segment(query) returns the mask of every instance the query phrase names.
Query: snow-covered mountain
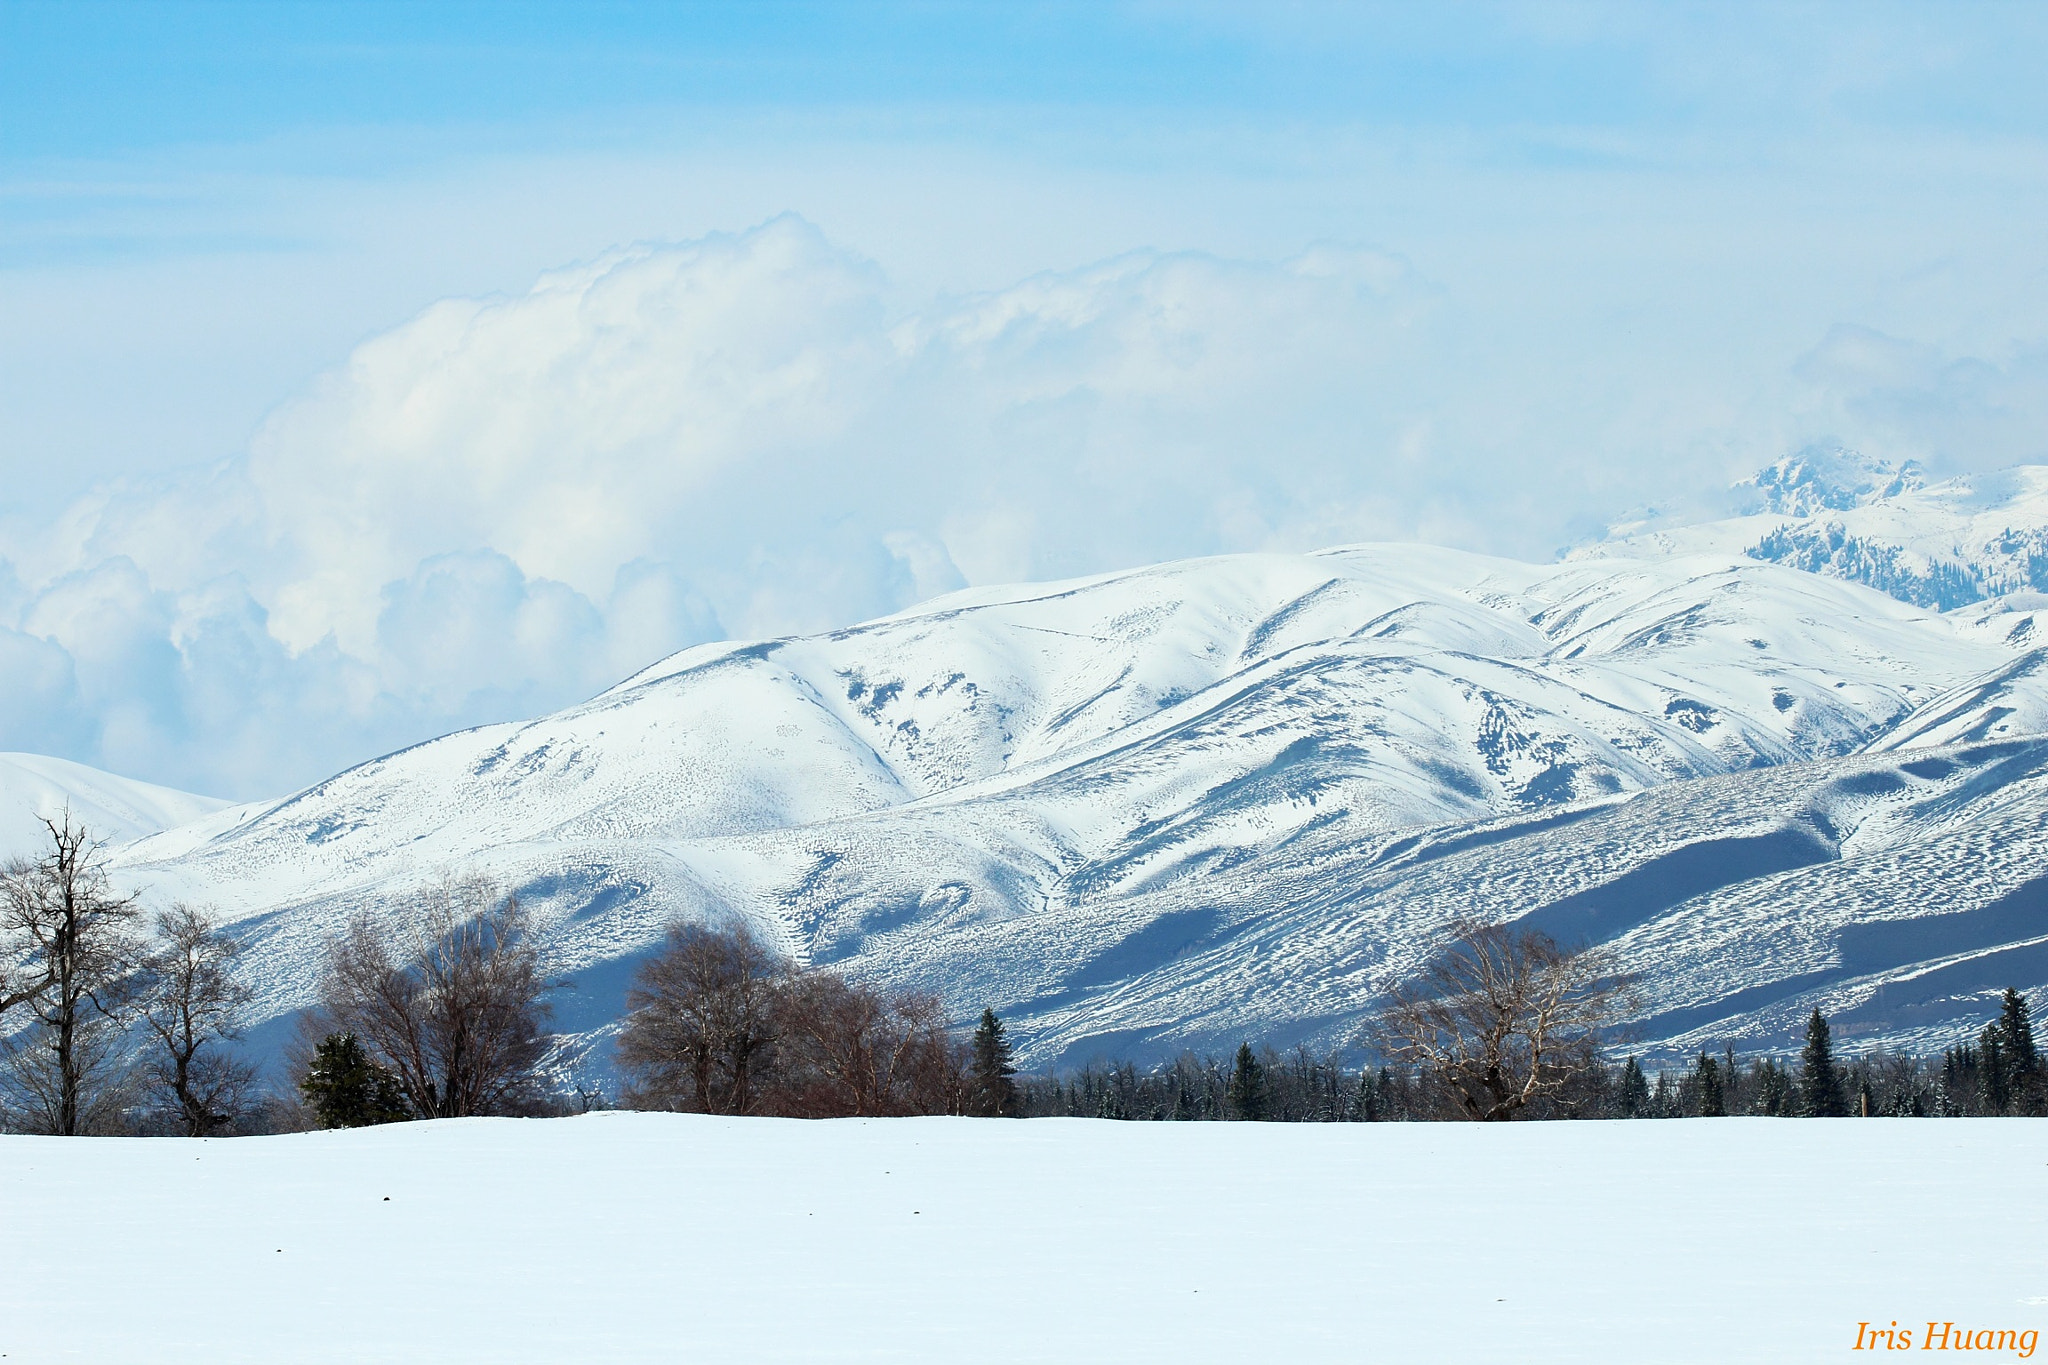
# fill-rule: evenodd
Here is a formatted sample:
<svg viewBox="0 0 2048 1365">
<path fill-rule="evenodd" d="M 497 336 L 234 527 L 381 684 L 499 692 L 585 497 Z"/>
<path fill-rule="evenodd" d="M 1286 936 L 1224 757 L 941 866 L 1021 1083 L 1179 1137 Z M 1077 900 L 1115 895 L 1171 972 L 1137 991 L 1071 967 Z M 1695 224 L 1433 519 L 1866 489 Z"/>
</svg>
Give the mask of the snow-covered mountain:
<svg viewBox="0 0 2048 1365">
<path fill-rule="evenodd" d="M 1739 515 L 1690 523 L 1657 514 L 1615 527 L 1605 539 L 1574 550 L 1571 557 L 1740 555 L 1868 585 L 1908 602 L 1942 611 L 2012 594 L 2048 592 L 2048 466 L 2023 466 L 1929 483 L 1919 466 L 1866 459 L 1851 451 L 1813 449 L 1780 461 L 1733 488 L 1731 500 Z"/>
<path fill-rule="evenodd" d="M 1444 918 L 1475 909 L 1539 917 L 1569 935 L 1610 939 L 1659 986 L 1652 1034 L 1678 1043 L 1719 1027 L 1750 1043 L 1775 1043 L 1801 992 L 1862 990 L 1840 937 L 1909 910 L 1908 892 L 1951 914 L 2024 883 L 2031 841 L 2018 838 L 2001 881 L 1975 870 L 1893 884 L 1840 870 L 1924 846 L 1928 863 L 1980 855 L 1983 802 L 2031 812 L 2027 764 L 1983 758 L 2044 715 L 2030 606 L 1942 615 L 1851 584 L 1737 556 L 1528 565 L 1411 545 L 1192 561 L 1068 583 L 962 593 L 829 636 L 695 647 L 561 714 L 452 735 L 363 765 L 286 800 L 230 808 L 121 850 L 120 872 L 155 898 L 212 902 L 244 928 L 264 1009 L 277 1025 L 309 1000 L 323 944 L 351 913 L 403 918 L 407 892 L 451 872 L 484 871 L 527 899 L 569 979 L 558 1017 L 593 1043 L 619 1011 L 632 966 L 676 916 L 744 915 L 803 958 L 941 992 L 963 1016 L 992 1004 L 1013 1020 L 1032 1063 L 1265 1038 L 1341 1045 Z M 1964 998 L 1945 1015 L 1872 1025 L 1883 1036 L 1972 1016 L 1982 1002 Z M 1827 883 L 1825 906 L 1775 896 L 1802 877 Z M 1887 984 L 1938 958 L 1934 944 L 1878 971 Z M 1889 749 L 1962 743 L 1933 757 Z"/>
<path fill-rule="evenodd" d="M 48 840 L 40 818 L 58 816 L 67 809 L 109 845 L 123 843 L 204 817 L 227 806 L 226 802 L 126 778 L 62 759 L 21 753 L 0 753 L 0 862 L 37 853 Z"/>
</svg>

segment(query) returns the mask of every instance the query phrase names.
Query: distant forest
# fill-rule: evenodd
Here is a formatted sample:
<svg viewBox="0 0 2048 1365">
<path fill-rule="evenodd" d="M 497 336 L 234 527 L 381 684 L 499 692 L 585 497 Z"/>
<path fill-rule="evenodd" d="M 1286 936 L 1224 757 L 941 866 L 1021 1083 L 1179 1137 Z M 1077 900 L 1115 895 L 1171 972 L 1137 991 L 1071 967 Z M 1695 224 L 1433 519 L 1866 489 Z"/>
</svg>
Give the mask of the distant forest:
<svg viewBox="0 0 2048 1365">
<path fill-rule="evenodd" d="M 1888 1050 L 1838 1059 L 1829 1045 L 1822 1066 L 1812 1041 L 1799 1057 L 1700 1056 L 1690 1065 L 1646 1069 L 1634 1058 L 1589 1067 L 1554 1095 L 1531 1105 L 1520 1117 L 1532 1119 L 1663 1119 L 1743 1115 L 1766 1116 L 1971 1117 L 2048 1115 L 2048 1083 L 2034 1050 L 2023 997 L 2009 991 L 2006 1017 L 1988 1031 L 1996 1036 L 1925 1058 Z M 1020 1115 L 1160 1121 L 1394 1122 L 1462 1119 L 1456 1103 L 1425 1071 L 1387 1066 L 1349 1066 L 1301 1048 L 1285 1053 L 1246 1045 L 1228 1059 L 1184 1053 L 1173 1062 L 1155 1067 L 1102 1063 L 1050 1075 L 1017 1077 Z"/>
</svg>

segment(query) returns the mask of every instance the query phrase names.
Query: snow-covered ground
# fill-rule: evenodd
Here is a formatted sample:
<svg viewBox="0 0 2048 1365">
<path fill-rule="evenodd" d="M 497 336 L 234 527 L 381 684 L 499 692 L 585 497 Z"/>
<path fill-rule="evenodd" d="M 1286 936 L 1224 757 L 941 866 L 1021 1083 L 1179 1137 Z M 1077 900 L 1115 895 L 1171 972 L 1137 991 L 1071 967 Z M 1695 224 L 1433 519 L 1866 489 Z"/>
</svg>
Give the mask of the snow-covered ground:
<svg viewBox="0 0 2048 1365">
<path fill-rule="evenodd" d="M 473 1120 L 229 1141 L 0 1139 L 0 1358 L 15 1362 L 433 1362 L 1102 1362 L 1814 1362 L 1854 1360 L 1859 1321 L 1912 1328 L 1916 1354 L 1926 1324 L 2048 1331 L 2048 1258 L 2041 1253 L 2039 1211 L 2048 1201 L 2048 1123 L 2026 1120 L 1718 1120 L 1494 1125 L 1247 1125 L 921 1119 L 815 1122 L 602 1113 L 567 1120 Z"/>
</svg>

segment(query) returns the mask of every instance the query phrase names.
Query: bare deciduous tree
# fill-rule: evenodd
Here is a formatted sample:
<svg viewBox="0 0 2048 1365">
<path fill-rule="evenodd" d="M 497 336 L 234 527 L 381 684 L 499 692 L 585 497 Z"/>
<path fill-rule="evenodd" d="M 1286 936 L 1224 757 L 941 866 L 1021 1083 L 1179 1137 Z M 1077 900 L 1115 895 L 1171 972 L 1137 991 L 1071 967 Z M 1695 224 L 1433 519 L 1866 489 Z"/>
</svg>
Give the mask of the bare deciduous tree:
<svg viewBox="0 0 2048 1365">
<path fill-rule="evenodd" d="M 616 1047 L 617 1060 L 633 1081 L 631 1103 L 680 1111 L 741 1114 L 757 1112 L 763 1095 L 762 1080 L 771 1068 L 777 1032 L 776 1013 L 785 965 L 743 925 L 719 932 L 696 924 L 672 927 L 664 948 L 643 965 L 627 998 L 629 1012 Z"/>
<path fill-rule="evenodd" d="M 358 917 L 330 951 L 319 1031 L 352 1032 L 399 1081 L 414 1112 L 428 1118 L 531 1112 L 539 1103 L 537 1068 L 552 1042 L 544 1027 L 551 1010 L 542 998 L 547 988 L 525 914 L 515 899 L 501 897 L 487 881 L 472 879 L 444 884 L 420 894 L 402 946 L 395 951 L 367 918 Z"/>
<path fill-rule="evenodd" d="M 830 973 L 816 971 L 794 978 L 786 990 L 781 1015 L 785 1052 L 784 1109 L 801 1117 L 872 1116 L 959 1112 L 966 1092 L 966 1048 L 947 1033 L 944 1007 L 936 996 L 913 992 L 888 996 Z"/>
<path fill-rule="evenodd" d="M 1632 1003 L 1628 981 L 1614 973 L 1603 953 L 1565 950 L 1541 932 L 1462 919 L 1450 925 L 1448 941 L 1415 980 L 1395 986 L 1375 1030 L 1375 1043 L 1395 1063 L 1421 1067 L 1441 1084 L 1464 1118 L 1503 1121 L 1563 1089 L 1574 1076 L 1598 1063 L 1599 1034 Z"/>
<path fill-rule="evenodd" d="M 743 925 L 720 930 L 691 924 L 672 929 L 666 946 L 641 966 L 615 1054 L 629 1081 L 625 1101 L 634 1107 L 811 1117 L 960 1112 L 966 1092 L 966 1048 L 947 1031 L 944 1009 L 935 997 L 914 993 L 888 995 L 830 972 L 800 970 L 782 960 Z"/>
<path fill-rule="evenodd" d="M 35 1022 L 0 1051 L 16 1125 L 63 1136 L 105 1130 L 117 1115 L 122 1052 L 119 1045 L 122 1019 L 130 1000 L 135 943 L 130 926 L 137 913 L 133 898 L 116 895 L 109 886 L 101 845 L 66 812 L 58 820 L 42 819 L 50 838 L 49 851 L 39 858 L 17 860 L 0 870 L 0 929 L 9 970 L 0 1006 L 26 1006 Z"/>
<path fill-rule="evenodd" d="M 150 1088 L 181 1133 L 199 1138 L 231 1130 L 248 1108 L 256 1077 L 255 1067 L 226 1053 L 221 1045 L 240 1036 L 240 1015 L 254 994 L 233 975 L 241 945 L 218 930 L 204 913 L 181 904 L 156 918 L 157 945 L 143 962 L 141 1020 L 151 1042 Z"/>
</svg>

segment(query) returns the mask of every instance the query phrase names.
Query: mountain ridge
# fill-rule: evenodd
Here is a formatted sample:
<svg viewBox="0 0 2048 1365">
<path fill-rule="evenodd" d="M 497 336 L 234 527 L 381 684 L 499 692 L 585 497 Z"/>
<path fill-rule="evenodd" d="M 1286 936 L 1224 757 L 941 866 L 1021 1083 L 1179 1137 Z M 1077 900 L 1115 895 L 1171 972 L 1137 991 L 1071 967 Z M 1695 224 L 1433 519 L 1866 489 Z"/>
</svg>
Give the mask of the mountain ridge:
<svg viewBox="0 0 2048 1365">
<path fill-rule="evenodd" d="M 823 636 L 696 646 L 554 716 L 461 732 L 365 763 L 283 800 L 227 809 L 119 850 L 119 876 L 157 898 L 214 903 L 245 938 L 270 1040 L 310 1001 L 323 943 L 353 914 L 399 932 L 407 894 L 451 871 L 481 871 L 523 897 L 568 980 L 556 1008 L 583 1064 L 598 1068 L 632 968 L 675 918 L 746 918 L 798 959 L 940 993 L 963 1018 L 990 1004 L 1006 1014 L 1031 1065 L 1257 1036 L 1344 1047 L 1387 983 L 1450 915 L 1483 903 L 1508 916 L 1567 917 L 1600 882 L 1631 877 L 1683 845 L 1753 858 L 1757 875 L 1701 893 L 1711 898 L 1836 862 L 1821 826 L 1769 807 L 1788 774 L 1903 770 L 1886 737 L 1983 744 L 2041 712 L 2031 612 L 2007 603 L 1944 616 L 1858 586 L 1736 556 L 1524 564 L 1428 547 L 1384 545 L 1185 561 L 1064 583 L 969 591 Z M 1773 1017 L 1736 999 L 1718 1022 L 1768 1033 Z M 1654 839 L 1618 813 L 1634 807 L 1677 823 Z M 1697 983 L 1671 967 L 1674 1007 L 1701 1008 Z M 1730 834 L 1716 800 L 1749 823 Z"/>
</svg>

